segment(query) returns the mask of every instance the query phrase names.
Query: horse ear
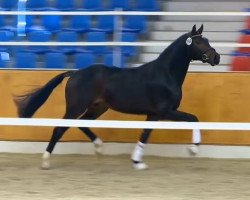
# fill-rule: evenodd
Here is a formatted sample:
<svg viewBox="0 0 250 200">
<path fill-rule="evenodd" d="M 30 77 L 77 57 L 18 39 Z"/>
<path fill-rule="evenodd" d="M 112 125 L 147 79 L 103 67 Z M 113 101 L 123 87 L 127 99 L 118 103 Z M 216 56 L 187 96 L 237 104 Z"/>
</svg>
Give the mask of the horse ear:
<svg viewBox="0 0 250 200">
<path fill-rule="evenodd" d="M 191 32 L 191 35 L 195 35 L 196 33 L 196 25 L 194 25 Z"/>
<path fill-rule="evenodd" d="M 197 30 L 197 34 L 202 34 L 203 30 L 203 23 L 200 28 Z"/>
</svg>

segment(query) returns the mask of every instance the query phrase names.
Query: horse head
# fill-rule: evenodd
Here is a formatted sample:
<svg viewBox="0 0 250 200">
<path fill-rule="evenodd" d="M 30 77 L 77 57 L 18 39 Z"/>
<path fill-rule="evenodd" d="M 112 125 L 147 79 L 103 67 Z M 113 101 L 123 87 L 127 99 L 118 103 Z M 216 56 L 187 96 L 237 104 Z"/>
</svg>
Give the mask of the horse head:
<svg viewBox="0 0 250 200">
<path fill-rule="evenodd" d="M 211 66 L 218 65 L 220 61 L 220 56 L 216 51 L 215 49 L 210 46 L 208 39 L 202 36 L 203 28 L 203 24 L 197 31 L 196 29 L 196 25 L 194 25 L 192 29 L 192 31 L 187 34 L 188 36 L 186 40 L 186 45 L 190 46 L 189 47 L 189 54 L 191 58 L 191 60 L 199 60 L 203 62 L 204 63 L 209 63 Z"/>
</svg>

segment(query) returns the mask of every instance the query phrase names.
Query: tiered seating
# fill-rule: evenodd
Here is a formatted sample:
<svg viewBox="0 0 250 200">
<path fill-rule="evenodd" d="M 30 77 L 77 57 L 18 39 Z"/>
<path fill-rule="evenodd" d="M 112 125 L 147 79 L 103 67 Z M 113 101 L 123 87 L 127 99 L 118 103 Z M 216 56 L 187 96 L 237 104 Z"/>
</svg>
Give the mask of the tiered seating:
<svg viewBox="0 0 250 200">
<path fill-rule="evenodd" d="M 50 41 L 52 36 L 51 32 L 47 31 L 46 31 L 40 30 L 42 31 L 35 31 L 31 32 L 28 36 L 28 40 L 32 42 L 48 42 Z M 51 49 L 47 46 L 31 46 L 26 49 L 26 51 L 28 51 L 34 53 L 40 54 L 48 52 Z"/>
<path fill-rule="evenodd" d="M 90 32 L 86 33 L 86 41 L 89 42 L 106 42 L 107 40 L 107 36 L 105 32 Z M 105 54 L 108 50 L 109 49 L 105 46 L 90 46 L 86 47 L 87 50 L 95 54 L 100 54 L 98 55 Z"/>
<path fill-rule="evenodd" d="M 84 16 L 71 16 L 69 23 L 69 26 L 63 29 L 66 30 L 73 31 L 77 32 L 82 33 L 90 31 L 91 24 L 91 20 L 90 16 L 88 16 L 82 15 Z"/>
<path fill-rule="evenodd" d="M 237 51 L 232 54 L 231 70 L 234 71 L 250 71 L 250 47 L 241 47 L 237 49 Z M 245 24 L 245 29 L 241 31 L 241 35 L 238 42 L 243 44 L 246 43 L 250 44 L 250 17 L 248 17 Z"/>
<path fill-rule="evenodd" d="M 64 42 L 75 42 L 79 41 L 96 42 L 100 42 L 113 41 L 113 37 L 115 24 L 114 20 L 115 16 L 106 15 L 102 16 L 70 16 L 44 15 L 34 16 L 26 15 L 26 40 L 34 42 L 49 42 L 53 41 Z M 112 47 L 102 46 L 89 46 L 85 47 L 67 46 L 50 47 L 46 46 L 20 46 L 11 48 L 15 57 L 15 67 L 33 68 L 38 66 L 32 62 L 26 63 L 20 59 L 26 56 L 32 58 L 32 61 L 41 60 L 45 61 L 44 66 L 50 68 L 62 68 L 66 66 L 67 61 L 68 55 L 73 56 L 73 67 L 77 68 L 84 67 L 93 63 L 103 62 L 109 65 L 113 65 Z M 159 9 L 158 0 L 141 0 L 137 1 L 125 0 L 109 0 L 105 1 L 97 0 L 79 0 L 75 1 L 71 0 L 27 0 L 26 6 L 27 10 L 42 11 L 100 11 L 120 9 L 125 10 L 139 10 L 150 11 Z M 123 21 L 122 34 L 122 41 L 129 42 L 135 42 L 139 37 L 139 35 L 147 32 L 147 16 L 122 16 Z M 16 26 L 17 22 L 16 19 L 10 25 L 5 16 L 0 16 L 0 36 L 2 31 L 11 31 L 15 35 L 17 31 Z M 120 48 L 122 53 L 122 61 L 125 62 L 127 58 L 137 55 L 138 47 L 126 46 Z M 6 10 L 12 10 L 16 9 L 18 0 L 0 0 L 0 7 Z M 122 62 L 121 67 L 126 65 Z M 60 64 L 59 59 L 63 60 Z"/>
<path fill-rule="evenodd" d="M 77 42 L 78 40 L 78 34 L 77 32 L 69 31 L 60 31 L 57 35 L 57 41 L 62 42 Z M 71 54 L 77 52 L 77 49 L 79 48 L 72 46 L 59 46 L 61 47 L 57 47 L 56 51 L 67 54 Z"/>
<path fill-rule="evenodd" d="M 102 16 L 97 16 L 97 22 L 95 27 L 91 28 L 91 31 L 96 31 L 109 33 L 113 33 L 114 29 L 114 16 L 110 15 L 106 15 Z"/>
<path fill-rule="evenodd" d="M 17 8 L 17 4 L 18 0 L 3 0 L 1 1 L 0 10 L 4 10 L 6 11 L 15 10 Z"/>
<path fill-rule="evenodd" d="M 105 54 L 104 57 L 104 61 L 103 61 L 105 65 L 112 67 L 120 67 L 120 68 L 124 67 L 125 63 L 125 62 L 126 56 L 125 58 L 124 54 L 115 55 L 115 57 L 121 56 L 120 60 L 120 64 L 114 64 L 114 55 L 111 53 L 107 54 Z"/>
<path fill-rule="evenodd" d="M 36 66 L 37 57 L 36 54 L 27 52 L 17 52 L 15 55 L 15 60 L 14 67 L 17 68 L 35 68 Z"/>
<path fill-rule="evenodd" d="M 45 58 L 45 66 L 43 67 L 48 68 L 54 68 L 56 69 L 65 68 L 66 64 L 66 58 L 65 54 L 58 52 L 48 52 L 50 53 L 46 53 Z"/>
<path fill-rule="evenodd" d="M 134 10 L 141 11 L 159 11 L 159 6 L 157 1 L 155 0 L 138 0 L 136 1 L 136 5 L 134 9 Z"/>
<path fill-rule="evenodd" d="M 96 62 L 96 55 L 95 55 L 92 53 L 78 53 L 74 55 L 74 68 L 78 69 L 81 68 L 85 68 Z"/>
<path fill-rule="evenodd" d="M 130 9 L 129 0 L 110 0 L 108 6 L 107 5 L 107 10 L 114 10 L 118 9 L 126 11 L 128 10 L 132 10 Z"/>
<path fill-rule="evenodd" d="M 124 32 L 130 32 L 141 33 L 145 33 L 147 30 L 147 21 L 146 16 L 141 16 L 137 15 L 133 16 L 132 15 L 130 16 L 126 16 L 122 30 Z"/>
</svg>

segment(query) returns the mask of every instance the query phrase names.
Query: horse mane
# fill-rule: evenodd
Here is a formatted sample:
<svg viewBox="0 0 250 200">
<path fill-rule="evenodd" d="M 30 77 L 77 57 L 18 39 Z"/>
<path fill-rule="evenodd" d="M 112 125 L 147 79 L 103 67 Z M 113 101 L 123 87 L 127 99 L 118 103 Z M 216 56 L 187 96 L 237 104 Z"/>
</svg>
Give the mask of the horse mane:
<svg viewBox="0 0 250 200">
<path fill-rule="evenodd" d="M 166 58 L 166 56 L 172 56 L 176 50 L 179 44 L 181 44 L 186 40 L 188 33 L 186 33 L 182 35 L 174 41 L 159 55 L 157 59 L 162 59 L 164 57 L 165 60 Z"/>
</svg>

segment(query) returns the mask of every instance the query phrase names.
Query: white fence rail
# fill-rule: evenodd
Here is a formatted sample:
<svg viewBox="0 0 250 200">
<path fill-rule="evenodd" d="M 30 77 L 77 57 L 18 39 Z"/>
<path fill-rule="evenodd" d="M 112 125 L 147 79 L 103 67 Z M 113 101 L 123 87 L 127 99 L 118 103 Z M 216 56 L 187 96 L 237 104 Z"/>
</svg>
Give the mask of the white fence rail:
<svg viewBox="0 0 250 200">
<path fill-rule="evenodd" d="M 132 11 L 104 11 L 92 12 L 94 11 L 89 12 L 75 11 L 71 12 L 63 11 L 0 11 L 0 15 L 63 15 L 67 16 L 74 15 L 135 15 L 156 16 L 250 16 L 250 12 L 152 12 Z"/>
<path fill-rule="evenodd" d="M 168 129 L 191 130 L 197 129 L 204 130 L 241 130 L 250 131 L 250 123 L 245 123 L 213 122 L 169 122 L 159 121 L 155 122 L 149 121 L 129 121 L 107 120 L 80 120 L 66 119 L 32 118 L 0 118 L 0 126 L 43 126 L 50 127 L 54 126 L 69 127 L 80 127 L 103 128 L 110 128 L 133 129 Z"/>
<path fill-rule="evenodd" d="M 171 44 L 171 42 L 0 42 L 0 45 L 5 46 L 167 46 Z M 250 43 L 243 43 L 223 42 L 211 42 L 210 44 L 214 47 L 229 47 L 227 48 L 234 47 L 250 47 Z"/>
</svg>

